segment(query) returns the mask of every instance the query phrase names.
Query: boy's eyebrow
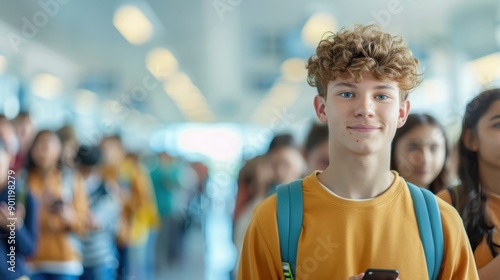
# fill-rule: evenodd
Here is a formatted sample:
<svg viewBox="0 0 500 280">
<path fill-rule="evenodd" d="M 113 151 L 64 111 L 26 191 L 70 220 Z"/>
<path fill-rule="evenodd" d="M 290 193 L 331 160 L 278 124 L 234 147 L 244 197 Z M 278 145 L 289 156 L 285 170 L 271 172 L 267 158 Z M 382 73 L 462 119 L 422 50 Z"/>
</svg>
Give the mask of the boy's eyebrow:
<svg viewBox="0 0 500 280">
<path fill-rule="evenodd" d="M 376 86 L 375 89 L 388 89 L 396 91 L 398 91 L 395 87 L 387 85 L 378 85 L 380 86 Z"/>
<path fill-rule="evenodd" d="M 351 83 L 344 82 L 340 82 L 340 83 L 334 85 L 334 87 L 339 87 L 343 86 L 353 88 L 357 88 L 357 86 L 355 84 Z"/>
<path fill-rule="evenodd" d="M 356 89 L 358 87 L 355 84 L 351 83 L 344 82 L 340 82 L 340 83 L 334 85 L 334 87 L 339 87 L 343 86 L 352 88 Z M 388 89 L 396 91 L 398 91 L 395 87 L 388 85 L 379 85 L 374 88 L 376 89 Z"/>
</svg>

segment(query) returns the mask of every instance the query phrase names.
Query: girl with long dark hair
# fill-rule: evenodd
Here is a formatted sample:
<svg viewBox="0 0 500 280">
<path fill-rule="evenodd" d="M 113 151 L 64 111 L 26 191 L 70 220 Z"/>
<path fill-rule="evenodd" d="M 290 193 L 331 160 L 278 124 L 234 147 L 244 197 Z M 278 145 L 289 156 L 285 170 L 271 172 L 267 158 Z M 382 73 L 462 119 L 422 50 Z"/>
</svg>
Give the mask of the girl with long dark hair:
<svg viewBox="0 0 500 280">
<path fill-rule="evenodd" d="M 408 181 L 416 185 L 429 190 L 434 193 L 437 193 L 448 186 L 449 177 L 446 167 L 446 163 L 449 153 L 448 143 L 445 130 L 441 124 L 433 117 L 427 114 L 410 114 L 407 119 L 406 124 L 397 130 L 391 146 L 391 169 L 396 171 Z"/>
<path fill-rule="evenodd" d="M 451 203 L 458 209 L 463 219 L 465 228 L 467 232 L 481 279 L 499 279 L 500 271 L 500 153 L 500 89 L 493 89 L 482 92 L 467 105 L 463 121 L 462 131 L 459 143 L 459 169 L 458 173 L 462 184 L 457 189 L 444 190 L 437 195 Z"/>
<path fill-rule="evenodd" d="M 30 260 L 32 273 L 31 280 L 77 280 L 83 271 L 79 242 L 76 235 L 84 235 L 87 225 L 88 209 L 87 196 L 81 177 L 65 175 L 59 163 L 61 152 L 61 141 L 54 132 L 47 130 L 42 130 L 35 137 L 31 148 L 28 153 L 25 183 L 39 203 L 39 232 L 38 245 L 34 255 Z"/>
</svg>

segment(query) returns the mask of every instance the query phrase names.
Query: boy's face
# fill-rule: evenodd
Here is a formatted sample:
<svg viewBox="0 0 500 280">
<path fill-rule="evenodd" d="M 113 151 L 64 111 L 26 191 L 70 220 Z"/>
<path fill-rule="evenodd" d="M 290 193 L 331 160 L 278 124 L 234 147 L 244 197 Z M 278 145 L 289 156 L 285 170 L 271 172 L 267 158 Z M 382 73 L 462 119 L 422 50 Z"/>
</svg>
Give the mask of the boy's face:
<svg viewBox="0 0 500 280">
<path fill-rule="evenodd" d="M 409 100 L 401 101 L 397 81 L 379 81 L 371 75 L 363 75 L 363 81 L 358 83 L 342 79 L 338 79 L 329 82 L 327 89 L 327 98 L 316 96 L 314 103 L 317 115 L 320 121 L 329 125 L 331 149 L 345 149 L 359 155 L 375 153 L 385 147 L 390 152 L 390 144 L 397 128 L 401 127 L 405 122 L 409 111 Z"/>
</svg>

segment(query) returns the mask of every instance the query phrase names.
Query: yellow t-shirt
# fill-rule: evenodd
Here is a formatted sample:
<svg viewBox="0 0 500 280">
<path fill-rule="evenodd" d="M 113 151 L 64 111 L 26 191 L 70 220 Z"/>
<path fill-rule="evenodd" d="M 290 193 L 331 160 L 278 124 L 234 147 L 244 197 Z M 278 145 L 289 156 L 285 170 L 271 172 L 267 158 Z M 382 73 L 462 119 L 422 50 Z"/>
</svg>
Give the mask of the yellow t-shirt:
<svg viewBox="0 0 500 280">
<path fill-rule="evenodd" d="M 315 173 L 303 179 L 303 197 L 304 203 L 303 224 L 298 246 L 296 280 L 345 279 L 363 272 L 368 268 L 395 269 L 399 270 L 401 279 L 428 279 L 424 252 L 420 238 L 411 195 L 403 179 L 395 172 L 395 180 L 388 190 L 379 196 L 370 200 L 362 201 L 347 200 L 336 196 L 320 185 Z M 257 207 L 246 233 L 239 264 L 238 279 L 284 279 L 282 271 L 276 217 L 276 196 L 272 195 Z M 439 279 L 478 279 L 473 257 L 461 219 L 453 207 L 438 199 L 443 224 L 444 240 L 444 258 Z"/>
<path fill-rule="evenodd" d="M 495 228 L 492 238 L 494 244 L 500 244 L 500 196 L 496 195 L 492 193 L 487 193 L 487 203 L 486 207 L 489 214 L 491 220 Z M 474 251 L 475 262 L 477 267 L 481 268 L 493 260 L 494 258 L 488 245 L 486 237 L 484 237 Z M 445 201 L 451 204 L 451 197 L 448 190 L 443 190 L 436 195 L 441 198 Z M 497 248 L 497 252 L 500 252 Z"/>
</svg>

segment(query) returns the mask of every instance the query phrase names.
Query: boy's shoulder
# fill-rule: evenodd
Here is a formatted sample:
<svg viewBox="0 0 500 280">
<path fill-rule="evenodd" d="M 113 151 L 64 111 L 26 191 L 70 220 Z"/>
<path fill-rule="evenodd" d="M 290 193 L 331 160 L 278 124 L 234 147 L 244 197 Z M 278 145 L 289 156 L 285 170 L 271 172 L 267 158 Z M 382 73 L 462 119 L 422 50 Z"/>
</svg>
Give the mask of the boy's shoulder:
<svg viewBox="0 0 500 280">
<path fill-rule="evenodd" d="M 440 196 L 435 196 L 436 199 L 438 203 L 439 208 L 442 221 L 443 229 L 443 231 L 447 231 L 452 233 L 454 231 L 463 230 L 463 222 L 459 214 L 455 208 L 446 201 L 439 197 Z"/>
<path fill-rule="evenodd" d="M 272 222 L 276 223 L 277 219 L 276 220 L 277 198 L 277 194 L 273 194 L 268 197 L 264 199 L 261 203 L 258 204 L 254 210 L 253 217 L 267 224 L 270 222 Z M 258 223 L 261 224 L 260 222 Z"/>
</svg>

